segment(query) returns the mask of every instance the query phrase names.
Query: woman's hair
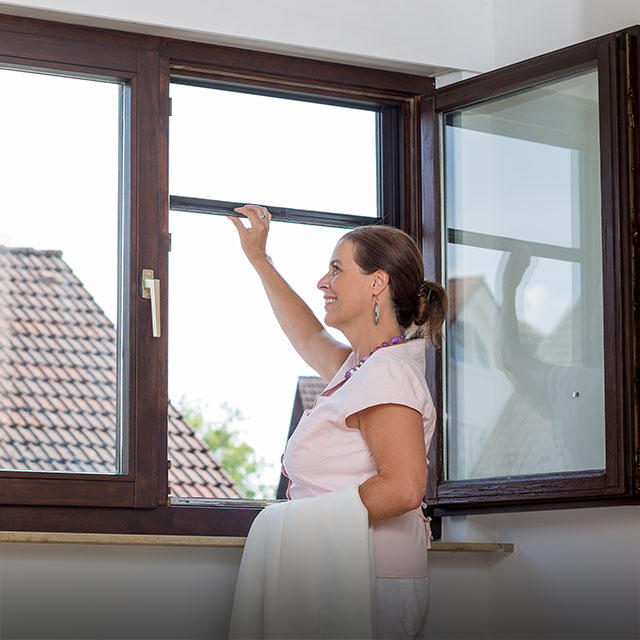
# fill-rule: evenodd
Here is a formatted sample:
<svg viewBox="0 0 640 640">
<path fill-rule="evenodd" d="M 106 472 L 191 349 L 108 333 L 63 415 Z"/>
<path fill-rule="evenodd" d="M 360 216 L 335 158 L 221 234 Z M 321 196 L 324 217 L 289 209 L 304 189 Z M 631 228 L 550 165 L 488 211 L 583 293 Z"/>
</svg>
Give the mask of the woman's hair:
<svg viewBox="0 0 640 640">
<path fill-rule="evenodd" d="M 424 268 L 420 249 L 414 240 L 407 234 L 397 228 L 381 225 L 372 225 L 357 228 L 345 234 L 340 240 L 349 239 L 353 244 L 355 262 L 364 273 L 369 274 L 381 269 L 389 275 L 390 283 L 391 297 L 399 325 L 405 330 L 407 338 L 422 337 L 428 338 L 435 347 L 439 345 L 442 325 L 445 319 L 448 305 L 446 292 L 440 284 L 430 281 L 424 280 Z"/>
</svg>

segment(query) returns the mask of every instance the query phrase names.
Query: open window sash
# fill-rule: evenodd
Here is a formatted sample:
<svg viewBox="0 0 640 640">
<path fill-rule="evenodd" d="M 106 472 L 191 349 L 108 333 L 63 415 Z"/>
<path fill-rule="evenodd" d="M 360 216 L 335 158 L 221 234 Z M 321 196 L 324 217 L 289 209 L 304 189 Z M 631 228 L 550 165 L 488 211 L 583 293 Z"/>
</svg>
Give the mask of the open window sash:
<svg viewBox="0 0 640 640">
<path fill-rule="evenodd" d="M 632 253 L 633 209 L 638 203 L 633 176 L 637 154 L 638 28 L 632 28 L 505 67 L 423 95 L 421 110 L 424 246 L 427 276 L 447 283 L 451 303 L 444 348 L 428 360 L 428 379 L 441 420 L 431 448 L 427 499 L 440 515 L 465 509 L 630 496 L 636 491 L 633 450 L 638 441 L 636 422 L 635 352 L 636 346 Z"/>
</svg>

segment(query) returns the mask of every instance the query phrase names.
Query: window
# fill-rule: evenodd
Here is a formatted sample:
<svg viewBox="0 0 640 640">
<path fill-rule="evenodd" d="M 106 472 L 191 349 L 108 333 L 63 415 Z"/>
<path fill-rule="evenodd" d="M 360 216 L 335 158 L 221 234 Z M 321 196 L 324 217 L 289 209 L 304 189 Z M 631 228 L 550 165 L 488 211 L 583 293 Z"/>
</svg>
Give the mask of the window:
<svg viewBox="0 0 640 640">
<path fill-rule="evenodd" d="M 115 377 L 118 323 L 118 229 L 125 224 L 119 189 L 123 167 L 119 155 L 120 131 L 126 128 L 126 84 L 7 69 L 1 69 L 0 80 L 6 92 L 2 126 L 3 151 L 0 170 L 4 178 L 6 204 L 2 212 L 4 320 L 6 383 L 0 467 L 4 470 L 57 471 L 116 474 L 128 472 L 123 449 L 123 421 L 118 418 L 119 394 L 124 386 Z M 42 95 L 55 95 L 61 98 L 42 102 Z"/>
<path fill-rule="evenodd" d="M 595 497 L 626 494 L 630 490 L 619 443 L 636 438 L 625 398 L 633 395 L 633 341 L 625 328 L 630 311 L 623 301 L 631 299 L 630 265 L 619 245 L 628 246 L 629 153 L 637 144 L 632 102 L 625 100 L 635 68 L 635 41 L 628 35 L 614 35 L 518 64 L 432 93 L 424 117 L 426 135 L 439 150 L 434 193 L 443 195 L 429 204 L 434 226 L 441 229 L 442 247 L 437 265 L 450 293 L 451 306 L 441 364 L 441 399 L 445 412 L 437 447 L 438 477 L 430 482 L 429 497 L 440 513 L 454 513 L 456 508 Z M 614 55 L 620 46 L 626 49 L 626 58 Z"/>
<path fill-rule="evenodd" d="M 351 226 L 379 221 L 378 150 L 382 108 L 359 101 L 321 101 L 306 94 L 248 92 L 228 84 L 219 85 L 181 76 L 173 79 L 170 88 L 171 101 L 169 178 L 171 197 L 169 228 L 173 244 L 169 264 L 169 397 L 199 425 L 200 433 L 214 446 L 213 454 L 235 482 L 201 484 L 186 491 L 172 486 L 171 504 L 200 503 L 207 498 L 226 497 L 275 499 L 280 473 L 280 461 L 289 430 L 293 401 L 300 376 L 317 375 L 292 348 L 277 324 L 258 278 L 240 250 L 236 229 L 221 215 L 241 203 L 258 203 L 268 206 L 273 217 L 268 248 L 276 266 L 319 317 L 323 317 L 322 298 L 315 284 L 326 271 L 333 246 Z M 170 444 L 171 478 L 183 475 L 185 460 Z M 344 339 L 339 332 L 329 329 L 339 339 Z"/>
<path fill-rule="evenodd" d="M 524 508 L 599 499 L 632 500 L 639 476 L 634 461 L 637 434 L 636 287 L 632 274 L 637 194 L 632 176 L 638 152 L 637 27 L 436 90 L 428 78 L 118 32 L 0 17 L 0 76 L 38 84 L 38 97 L 19 108 L 34 117 L 33 126 L 13 126 L 5 137 L 5 176 L 13 172 L 11 206 L 30 222 L 24 250 L 0 249 L 0 297 L 15 316 L 2 314 L 1 415 L 27 421 L 20 440 L 2 437 L 13 458 L 0 462 L 0 508 L 11 529 L 244 536 L 262 503 L 225 498 L 241 495 L 203 445 L 196 451 L 180 396 L 211 371 L 242 375 L 243 356 L 251 362 L 254 389 L 274 385 L 271 363 L 289 348 L 274 342 L 266 359 L 232 348 L 218 317 L 247 335 L 257 327 L 278 334 L 266 310 L 251 323 L 252 298 L 263 296 L 224 214 L 252 199 L 271 208 L 275 264 L 313 288 L 336 239 L 349 227 L 375 222 L 397 225 L 422 243 L 428 277 L 446 282 L 453 305 L 443 351 L 428 351 L 428 380 L 443 420 L 433 441 L 427 498 L 439 515 L 477 509 Z M 275 465 L 289 426 L 282 413 L 268 417 L 269 447 L 257 454 Z M 545 385 L 565 403 L 560 413 L 549 390 L 543 400 L 527 378 L 531 361 L 548 373 Z M 197 390 L 194 401 L 237 408 L 243 389 L 236 384 L 237 395 Z M 308 372 L 290 363 L 282 393 L 293 406 L 296 378 Z M 317 277 L 308 278 L 294 267 L 314 253 L 323 264 Z M 581 439 L 573 406 L 588 403 L 589 438 Z M 270 160 L 256 165 L 235 152 L 257 143 Z M 494 333 L 502 326 L 519 349 L 504 351 Z M 335 161 L 316 164 L 308 149 L 329 148 Z M 47 218 L 27 218 L 55 200 L 63 205 Z M 240 162 L 259 179 L 234 183 Z M 202 503 L 202 489 L 215 481 L 221 493 Z M 48 124 L 49 143 L 32 131 L 46 116 Z M 53 100 L 50 85 L 74 87 Z M 84 271 L 73 252 L 91 256 Z M 90 430 L 109 453 L 101 458 Z M 20 350 L 21 361 L 8 357 L 6 349 Z M 90 357 L 72 346 L 73 340 L 90 350 Z M 521 442 L 542 430 L 551 436 Z M 2 227 L 17 234 L 17 219 Z M 273 115 L 287 112 L 284 124 Z"/>
<path fill-rule="evenodd" d="M 378 218 L 377 149 L 378 109 L 304 101 L 301 96 L 286 97 L 245 92 L 203 84 L 187 84 L 189 79 L 173 79 L 171 86 L 172 114 L 170 125 L 170 193 L 179 203 L 184 195 L 197 200 L 263 203 L 277 210 L 281 208 Z"/>
<path fill-rule="evenodd" d="M 239 496 L 275 499 L 280 473 L 280 459 L 286 442 L 298 377 L 317 375 L 295 352 L 278 326 L 258 277 L 241 252 L 235 228 L 224 217 L 179 211 L 169 213 L 172 238 L 169 272 L 169 398 L 181 410 L 190 410 L 205 421 L 204 434 L 222 428 L 235 435 L 236 447 L 249 446 L 255 453 L 245 448 L 246 462 L 241 464 L 233 459 L 233 450 L 218 449 L 224 457 L 217 461 L 235 477 L 233 485 Z M 270 252 L 276 266 L 319 317 L 323 317 L 321 293 L 314 286 L 325 270 L 333 247 L 346 229 L 272 221 L 269 242 Z M 173 477 L 181 473 L 187 461 L 176 458 L 170 442 L 172 504 L 188 498 L 217 497 L 214 482 L 185 492 L 177 490 Z M 204 283 L 192 278 L 193 273 L 210 274 Z M 208 438 L 214 443 L 227 436 L 220 435 Z"/>
<path fill-rule="evenodd" d="M 220 504 L 204 508 L 168 505 L 168 476 L 171 472 L 173 497 L 198 498 L 201 487 L 219 480 L 225 498 L 235 494 L 223 470 L 194 444 L 192 429 L 168 397 L 167 375 L 190 388 L 196 360 L 179 368 L 180 347 L 190 335 L 177 329 L 204 320 L 208 296 L 182 302 L 180 297 L 194 284 L 206 293 L 206 268 L 222 273 L 230 266 L 218 260 L 229 245 L 230 224 L 220 216 L 244 201 L 259 200 L 274 212 L 273 237 L 284 260 L 308 260 L 305 245 L 323 254 L 347 228 L 376 221 L 418 228 L 409 212 L 418 192 L 402 154 L 416 139 L 407 117 L 416 95 L 433 85 L 431 80 L 385 72 L 362 75 L 359 69 L 327 63 L 300 64 L 294 59 L 224 49 L 169 40 L 162 41 L 162 57 L 155 38 L 10 18 L 0 20 L 0 72 L 37 82 L 37 100 L 19 90 L 21 117 L 28 111 L 49 137 L 36 138 L 24 117 L 11 123 L 17 138 L 5 169 L 14 171 L 14 201 L 28 227 L 18 243 L 27 245 L 22 252 L 7 247 L 0 256 L 5 284 L 1 293 L 21 317 L 2 318 L 10 340 L 14 338 L 25 362 L 2 358 L 2 407 L 11 428 L 29 413 L 25 430 L 4 429 L 3 451 L 12 453 L 0 468 L 0 506 L 15 529 L 242 535 L 259 509 L 259 503 Z M 264 179 L 232 185 L 229 171 L 234 141 L 221 148 L 227 130 L 248 131 L 253 117 L 257 131 L 271 133 L 270 147 L 289 130 L 286 155 L 254 175 Z M 199 367 L 220 366 L 224 343 L 204 340 Z M 217 150 L 213 163 L 193 162 L 203 141 Z M 333 155 L 320 166 L 303 150 L 321 146 Z M 28 152 L 26 141 L 36 149 L 28 173 L 16 159 Z M 216 252 L 195 250 L 208 233 L 219 244 Z M 284 445 L 288 422 L 268 440 Z M 20 321 L 41 332 L 14 336 Z M 326 269 L 327 253 L 312 280 L 312 286 Z M 169 138 L 170 87 L 175 111 Z M 52 107 L 41 96 L 66 96 Z M 210 113 L 211 107 L 219 116 L 198 121 L 197 113 Z M 168 175 L 170 142 L 175 173 Z M 169 177 L 177 191 L 169 203 Z M 84 173 L 100 183 L 81 184 Z M 25 198 L 25 178 L 32 188 L 31 198 Z M 285 113 L 276 133 L 276 112 Z M 215 172 L 219 180 L 211 182 L 204 171 Z M 87 86 L 98 95 L 93 107 Z M 283 391 L 293 401 L 295 386 Z M 172 324 L 177 328 L 173 343 L 169 340 Z M 261 71 L 266 58 L 271 72 Z M 193 124 L 204 128 L 193 136 Z M 44 207 L 50 216 L 36 217 Z M 54 199 L 59 209 L 45 206 Z"/>
<path fill-rule="evenodd" d="M 157 506 L 159 488 L 144 479 L 158 477 L 157 460 L 138 443 L 155 444 L 163 439 L 153 432 L 157 411 L 140 403 L 154 388 L 153 376 L 139 377 L 139 363 L 153 361 L 153 344 L 136 326 L 136 291 L 131 287 L 138 260 L 148 260 L 148 247 L 136 247 L 136 229 L 155 220 L 142 186 L 152 179 L 153 166 L 138 155 L 138 123 L 155 116 L 140 95 L 154 76 L 136 48 L 29 34 L 30 20 L 24 33 L 4 33 L 0 45 L 0 71 L 7 94 L 3 107 L 3 174 L 8 207 L 4 209 L 2 264 L 3 317 L 2 322 L 2 439 L 4 454 L 0 474 L 0 500 L 6 504 L 89 505 L 107 507 Z M 146 145 L 158 139 L 145 132 Z"/>
</svg>

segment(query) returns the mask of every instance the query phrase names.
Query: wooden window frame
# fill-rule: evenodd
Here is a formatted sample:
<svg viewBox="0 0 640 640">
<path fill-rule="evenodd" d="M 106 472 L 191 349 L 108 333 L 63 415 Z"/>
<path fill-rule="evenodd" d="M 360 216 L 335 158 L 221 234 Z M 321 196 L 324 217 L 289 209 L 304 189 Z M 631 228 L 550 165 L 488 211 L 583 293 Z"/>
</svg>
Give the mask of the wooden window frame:
<svg viewBox="0 0 640 640">
<path fill-rule="evenodd" d="M 169 506 L 167 496 L 167 337 L 152 339 L 148 305 L 140 299 L 140 269 L 151 268 L 167 284 L 169 247 L 168 138 L 170 78 L 176 73 L 209 81 L 238 83 L 276 93 L 285 91 L 332 102 L 362 101 L 379 106 L 386 117 L 380 118 L 380 138 L 384 149 L 379 160 L 381 187 L 379 205 L 386 219 L 420 240 L 419 191 L 416 156 L 418 130 L 415 118 L 418 96 L 434 87 L 433 80 L 412 75 L 135 34 L 0 15 L 0 62 L 70 72 L 97 69 L 105 76 L 121 77 L 124 69 L 131 80 L 132 104 L 131 127 L 131 222 L 127 240 L 132 252 L 125 285 L 129 307 L 128 343 L 132 355 L 129 374 L 129 474 L 125 476 L 0 471 L 0 512 L 5 530 L 243 536 L 263 504 L 257 501 L 229 501 L 210 506 Z M 161 325 L 167 326 L 167 295 L 161 304 Z"/>
<path fill-rule="evenodd" d="M 343 212 L 332 212 L 317 210 L 307 210 L 275 205 L 264 201 L 260 204 L 268 208 L 274 221 L 349 228 L 371 224 L 385 224 L 400 227 L 403 208 L 400 198 L 398 163 L 393 161 L 397 154 L 400 121 L 398 104 L 381 104 L 367 92 L 358 92 L 348 98 L 334 96 L 334 92 L 322 91 L 308 83 L 298 83 L 295 89 L 282 87 L 281 81 L 268 82 L 257 76 L 250 85 L 250 76 L 245 73 L 237 76 L 225 75 L 222 80 L 214 70 L 208 74 L 203 70 L 192 71 L 190 75 L 185 73 L 183 64 L 170 64 L 170 83 L 216 90 L 234 91 L 241 94 L 290 99 L 339 107 L 355 108 L 375 113 L 377 117 L 376 124 L 377 150 L 376 155 L 378 191 L 377 198 L 377 215 L 372 217 Z M 233 215 L 235 207 L 243 206 L 245 202 L 234 202 L 196 197 L 186 194 L 169 194 L 170 210 L 213 215 Z"/>
<path fill-rule="evenodd" d="M 638 291 L 635 279 L 637 232 L 637 191 L 633 181 L 638 155 L 638 43 L 640 27 L 634 27 L 559 50 L 436 90 L 425 96 L 421 106 L 422 153 L 425 178 L 423 201 L 425 256 L 430 277 L 441 280 L 442 249 L 440 152 L 441 146 L 439 123 L 443 113 L 532 87 L 598 66 L 602 218 L 605 403 L 605 445 L 606 468 L 601 472 L 584 471 L 462 480 L 447 480 L 445 476 L 444 425 L 440 422 L 429 453 L 435 468 L 428 479 L 427 500 L 435 516 L 488 512 L 635 503 L 640 489 L 637 387 L 638 373 L 637 350 L 638 322 L 636 311 Z M 428 361 L 428 378 L 440 416 L 444 406 L 442 353 Z"/>
<path fill-rule="evenodd" d="M 131 257 L 127 285 L 130 308 L 129 343 L 138 360 L 144 355 L 144 376 L 133 360 L 130 372 L 130 415 L 136 419 L 129 431 L 131 474 L 122 478 L 66 474 L 0 473 L 2 530 L 243 536 L 262 507 L 261 502 L 226 502 L 211 506 L 168 506 L 167 501 L 166 417 L 167 407 L 167 338 L 152 340 L 147 306 L 139 295 L 139 270 L 150 267 L 167 283 L 169 238 L 168 148 L 169 84 L 172 73 L 272 90 L 374 102 L 393 113 L 383 128 L 383 209 L 396 202 L 393 222 L 423 245 L 427 277 L 440 279 L 440 221 L 437 114 L 449 108 L 527 86 L 531 79 L 554 78 L 587 58 L 607 61 L 602 69 L 601 108 L 606 109 L 614 138 L 601 134 L 604 227 L 609 248 L 618 243 L 619 253 L 605 252 L 606 283 L 616 282 L 616 295 L 605 295 L 605 327 L 614 328 L 607 357 L 607 385 L 618 389 L 616 401 L 607 405 L 607 473 L 595 479 L 588 474 L 529 476 L 523 479 L 448 483 L 442 480 L 442 424 L 438 425 L 430 454 L 432 464 L 427 496 L 437 515 L 638 502 L 637 360 L 636 353 L 638 284 L 635 279 L 637 220 L 630 212 L 637 207 L 637 193 L 629 176 L 638 156 L 637 132 L 624 129 L 628 108 L 637 121 L 638 28 L 633 28 L 436 90 L 431 78 L 205 44 L 0 15 L 0 63 L 109 74 L 128 73 L 132 79 L 131 158 Z M 438 352 L 429 351 L 427 377 L 438 411 L 442 415 L 441 360 Z M 636 93 L 632 101 L 621 100 L 627 87 Z M 161 321 L 166 326 L 167 308 L 165 295 Z M 625 59 L 632 63 L 627 75 Z M 615 327 L 615 321 L 631 318 Z"/>
<path fill-rule="evenodd" d="M 123 426 L 123 445 L 128 461 L 127 473 L 123 475 L 58 473 L 7 470 L 0 472 L 0 503 L 19 505 L 63 505 L 115 507 L 153 507 L 160 503 L 166 493 L 166 480 L 162 480 L 160 456 L 150 454 L 166 447 L 166 437 L 154 427 L 159 421 L 166 420 L 167 408 L 149 400 L 155 389 L 162 390 L 166 383 L 156 368 L 149 372 L 136 365 L 136 361 L 160 360 L 161 345 L 154 343 L 147 323 L 139 321 L 148 312 L 140 298 L 138 276 L 140 265 L 156 263 L 161 255 L 160 248 L 147 240 L 141 244 L 137 230 L 159 226 L 158 191 L 152 187 L 159 183 L 161 167 L 157 155 L 151 152 L 159 147 L 159 134 L 150 124 L 157 121 L 160 115 L 161 100 L 149 100 L 148 95 L 155 95 L 160 69 L 158 52 L 141 42 L 104 37 L 93 38 L 95 30 L 80 35 L 77 29 L 16 18 L 1 18 L 0 23 L 0 64 L 17 69 L 29 69 L 82 77 L 106 77 L 127 82 L 131 109 L 126 115 L 127 143 L 124 150 L 129 171 L 124 186 L 128 202 L 124 203 L 130 223 L 124 231 L 124 254 L 130 256 L 123 271 L 123 317 L 129 319 L 122 328 L 123 349 L 136 356 L 130 358 L 123 395 L 128 424 Z"/>
</svg>

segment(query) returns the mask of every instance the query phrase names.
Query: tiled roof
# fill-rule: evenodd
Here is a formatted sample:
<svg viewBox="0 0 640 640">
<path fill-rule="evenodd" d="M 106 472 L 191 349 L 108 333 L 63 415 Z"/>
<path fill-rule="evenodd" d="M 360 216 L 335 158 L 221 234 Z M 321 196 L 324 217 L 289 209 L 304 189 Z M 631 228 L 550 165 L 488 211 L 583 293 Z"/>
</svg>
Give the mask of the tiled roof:
<svg viewBox="0 0 640 640">
<path fill-rule="evenodd" d="M 325 389 L 326 385 L 320 376 L 300 376 L 298 379 L 297 394 L 299 395 L 302 405 L 302 411 L 304 411 L 312 408 L 316 395 L 320 394 Z"/>
<path fill-rule="evenodd" d="M 483 448 L 483 452 L 471 473 L 471 477 L 481 477 L 519 475 L 542 473 L 549 473 L 571 468 L 572 461 L 568 457 L 559 435 L 557 426 L 537 408 L 531 399 L 526 397 L 520 389 L 515 387 Z M 571 350 L 575 337 L 572 319 L 575 309 L 570 308 L 551 333 L 540 342 L 535 357 L 544 362 L 556 365 L 572 365 Z"/>
<path fill-rule="evenodd" d="M 116 430 L 116 331 L 112 324 L 62 258 L 61 252 L 0 247 L 0 469 L 111 473 L 115 472 Z M 172 466 L 169 479 L 172 495 L 178 497 L 242 497 L 230 477 L 216 462 L 207 446 L 173 406 L 169 405 L 168 442 Z"/>
</svg>

